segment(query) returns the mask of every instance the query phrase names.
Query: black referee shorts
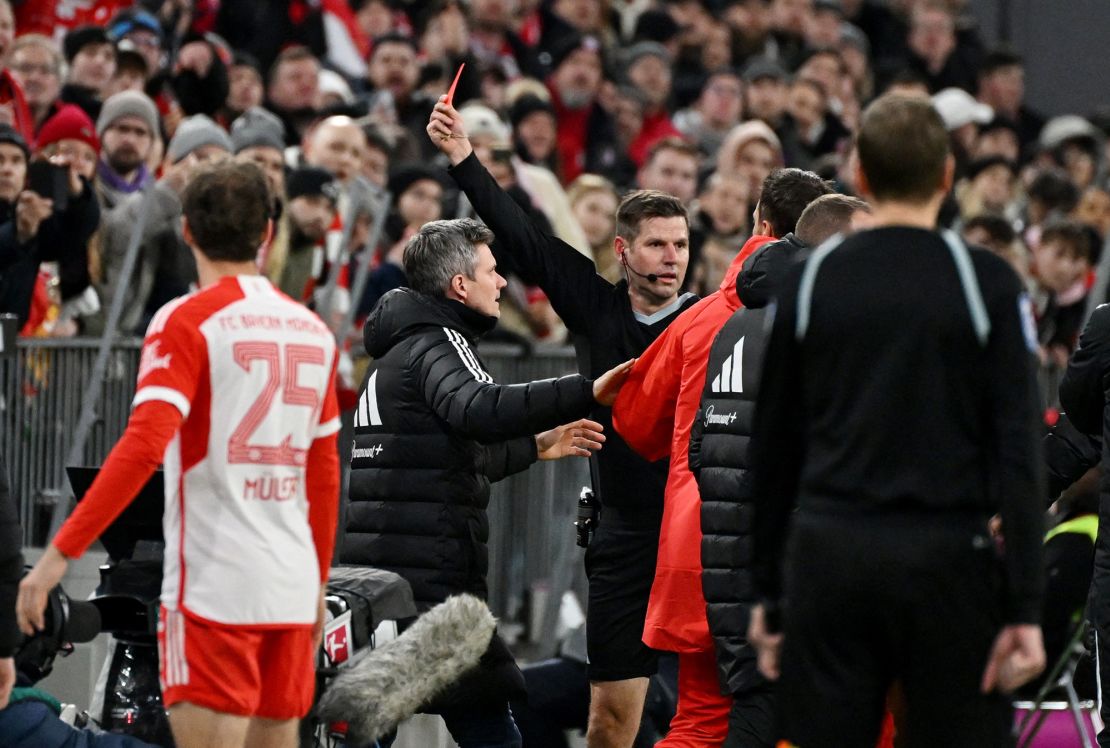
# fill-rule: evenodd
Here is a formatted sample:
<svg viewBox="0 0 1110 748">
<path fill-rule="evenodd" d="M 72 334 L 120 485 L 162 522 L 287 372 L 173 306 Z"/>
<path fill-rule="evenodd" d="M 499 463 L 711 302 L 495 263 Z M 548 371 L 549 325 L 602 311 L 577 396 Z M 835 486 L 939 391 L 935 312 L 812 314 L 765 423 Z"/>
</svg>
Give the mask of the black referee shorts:
<svg viewBox="0 0 1110 748">
<path fill-rule="evenodd" d="M 1012 707 L 1005 694 L 980 694 L 979 685 L 994 640 L 1002 625 L 1002 568 L 983 519 L 958 515 L 846 516 L 805 513 L 795 515 L 785 566 L 784 636 L 778 697 L 785 737 L 800 748 L 874 748 L 879 732 L 887 694 L 893 681 L 901 681 L 907 710 L 900 743 L 909 748 L 991 748 L 1011 745 Z"/>
<path fill-rule="evenodd" d="M 587 624 L 587 673 L 590 681 L 616 681 L 655 675 L 658 667 L 658 653 L 643 644 L 642 639 L 649 595 L 654 578 L 659 536 L 659 522 L 639 520 L 625 521 L 614 509 L 604 509 L 597 530 L 585 554 L 585 567 L 588 583 Z"/>
</svg>

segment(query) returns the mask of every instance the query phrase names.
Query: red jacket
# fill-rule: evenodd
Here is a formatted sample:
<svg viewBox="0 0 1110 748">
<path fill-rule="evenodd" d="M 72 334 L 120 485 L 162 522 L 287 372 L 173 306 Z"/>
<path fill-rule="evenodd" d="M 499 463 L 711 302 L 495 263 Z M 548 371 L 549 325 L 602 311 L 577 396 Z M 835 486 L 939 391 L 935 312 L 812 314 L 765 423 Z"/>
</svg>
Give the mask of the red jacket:
<svg viewBox="0 0 1110 748">
<path fill-rule="evenodd" d="M 761 246 L 775 240 L 767 236 L 753 236 L 748 240 L 730 266 L 719 289 L 680 315 L 638 359 L 613 408 L 613 425 L 632 449 L 649 461 L 670 457 L 656 570 L 642 639 L 651 648 L 681 652 L 712 650 L 701 579 L 700 495 L 688 463 L 688 447 L 692 422 L 696 414 L 704 384 L 709 352 L 714 337 L 740 304 L 736 291 L 736 279 L 745 260 Z"/>
<path fill-rule="evenodd" d="M 0 105 L 10 106 L 12 118 L 11 125 L 24 139 L 28 147 L 33 151 L 35 147 L 34 121 L 23 92 L 18 83 L 7 69 L 1 69 L 0 74 Z"/>
</svg>

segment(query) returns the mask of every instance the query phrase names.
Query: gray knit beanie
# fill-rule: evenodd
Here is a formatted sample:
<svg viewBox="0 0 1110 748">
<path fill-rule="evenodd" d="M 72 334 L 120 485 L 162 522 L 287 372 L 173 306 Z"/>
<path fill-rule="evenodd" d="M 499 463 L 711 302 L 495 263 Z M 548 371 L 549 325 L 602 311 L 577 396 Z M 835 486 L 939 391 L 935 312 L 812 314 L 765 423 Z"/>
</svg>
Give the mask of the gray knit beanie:
<svg viewBox="0 0 1110 748">
<path fill-rule="evenodd" d="M 203 146 L 214 145 L 222 148 L 230 154 L 232 150 L 232 142 L 228 135 L 219 125 L 206 115 L 198 114 L 182 120 L 168 146 L 166 154 L 171 163 L 176 163 Z"/>
<path fill-rule="evenodd" d="M 96 125 L 97 136 L 102 136 L 105 130 L 116 121 L 127 116 L 133 116 L 142 120 L 150 129 L 152 135 L 158 135 L 160 131 L 160 118 L 156 107 L 153 101 L 143 93 L 138 91 L 126 90 L 117 93 L 108 98 L 103 104 Z"/>
<path fill-rule="evenodd" d="M 237 154 L 247 148 L 259 146 L 271 147 L 280 151 L 285 149 L 284 134 L 284 127 L 280 119 L 275 115 L 261 107 L 256 106 L 250 108 L 233 122 L 231 128 L 231 141 L 233 145 L 233 152 Z"/>
</svg>

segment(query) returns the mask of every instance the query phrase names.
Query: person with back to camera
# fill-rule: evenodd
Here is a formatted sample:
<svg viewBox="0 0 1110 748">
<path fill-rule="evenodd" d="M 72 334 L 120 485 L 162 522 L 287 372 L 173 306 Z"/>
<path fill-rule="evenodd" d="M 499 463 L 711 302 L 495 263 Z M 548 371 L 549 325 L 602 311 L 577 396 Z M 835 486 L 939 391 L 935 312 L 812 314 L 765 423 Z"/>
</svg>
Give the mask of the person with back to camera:
<svg viewBox="0 0 1110 748">
<path fill-rule="evenodd" d="M 984 250 L 968 249 L 954 233 L 936 233 L 937 212 L 952 183 L 954 166 L 943 122 L 928 101 L 887 94 L 865 111 L 857 138 L 860 193 L 873 206 L 872 228 L 822 246 L 788 273 L 778 297 L 755 416 L 752 568 L 757 599 L 747 636 L 757 649 L 759 670 L 777 684 L 783 738 L 805 748 L 875 746 L 890 685 L 899 680 L 907 705 L 898 736 L 908 746 L 984 747 L 1010 745 L 1013 711 L 1008 693 L 1043 670 L 1045 658 L 1040 627 L 1042 523 L 1040 416 L 1033 358 L 1036 343 L 1030 307 L 1021 283 L 1006 261 Z M 1000 512 L 1006 547 L 1000 559 L 987 522 Z"/>
<path fill-rule="evenodd" d="M 271 231 L 269 192 L 263 173 L 253 164 L 227 162 L 196 173 L 183 195 L 182 233 L 196 260 L 201 289 L 162 306 L 146 331 L 131 419 L 87 494 L 20 585 L 17 606 L 20 628 L 29 635 L 43 627 L 47 594 L 64 575 L 70 559 L 78 558 L 122 512 L 162 462 L 165 471 L 164 564 L 158 631 L 160 682 L 175 742 L 182 748 L 196 746 L 293 748 L 299 722 L 314 700 L 314 662 L 324 623 L 324 588 L 331 560 L 338 513 L 339 475 L 336 436 L 340 427 L 335 387 L 336 343 L 319 317 L 275 289 L 257 270 L 255 255 Z"/>
<path fill-rule="evenodd" d="M 493 250 L 526 282 L 540 286 L 572 335 L 581 373 L 596 377 L 618 363 L 641 354 L 680 313 L 698 300 L 694 294 L 681 292 L 689 260 L 689 228 L 686 207 L 673 196 L 650 190 L 633 191 L 620 202 L 616 215 L 616 236 L 611 245 L 623 279 L 614 284 L 599 276 L 595 264 L 572 247 L 541 231 L 500 187 L 475 156 L 459 113 L 441 96 L 427 128 L 428 135 L 453 165 L 449 171 L 481 218 L 498 238 Z M 590 706 L 587 742 L 590 748 L 630 747 L 639 729 L 650 678 L 658 670 L 658 653 L 644 645 L 642 637 L 648 597 L 655 567 L 667 466 L 666 460 L 650 463 L 636 455 L 610 427 L 611 409 L 597 406 L 591 417 L 606 428 L 606 446 L 591 463 L 593 489 L 600 504 L 600 520 L 584 557 L 588 582 L 587 641 Z"/>
<path fill-rule="evenodd" d="M 826 194 L 811 202 L 799 217 L 794 235 L 761 246 L 744 264 L 736 280 L 736 291 L 742 305 L 727 321 L 710 348 L 699 409 L 693 421 L 689 441 L 689 465 L 700 494 L 702 585 L 706 603 L 707 623 L 714 642 L 718 678 L 724 692 L 733 696 L 724 748 L 754 748 L 773 745 L 775 705 L 772 686 L 757 672 L 755 652 L 746 638 L 752 595 L 750 559 L 752 506 L 751 501 L 750 447 L 764 351 L 769 336 L 768 317 L 781 280 L 799 258 L 837 233 L 847 235 L 869 220 L 870 208 L 863 200 L 840 194 Z"/>
</svg>

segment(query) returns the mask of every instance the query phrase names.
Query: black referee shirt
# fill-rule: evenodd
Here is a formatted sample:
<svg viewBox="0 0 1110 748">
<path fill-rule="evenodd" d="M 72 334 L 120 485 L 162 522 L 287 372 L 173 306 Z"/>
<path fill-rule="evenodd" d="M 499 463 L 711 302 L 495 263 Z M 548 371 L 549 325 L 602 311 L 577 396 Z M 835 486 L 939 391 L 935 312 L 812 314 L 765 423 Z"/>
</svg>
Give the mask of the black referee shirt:
<svg viewBox="0 0 1110 748">
<path fill-rule="evenodd" d="M 1006 542 L 1009 623 L 1039 621 L 1041 577 L 1042 504 L 1039 403 L 1032 350 L 1035 342 L 1021 282 L 1005 261 L 981 249 L 969 252 L 991 328 L 984 345 L 977 336 L 970 306 L 947 243 L 937 233 L 910 227 L 884 227 L 856 234 L 825 256 L 813 283 L 808 327 L 800 340 L 797 326 L 803 265 L 796 266 L 780 297 L 766 357 L 755 431 L 757 584 L 765 598 L 779 597 L 779 566 L 788 516 L 793 507 L 817 513 L 978 513 L 985 517 L 1001 511 Z"/>
</svg>

